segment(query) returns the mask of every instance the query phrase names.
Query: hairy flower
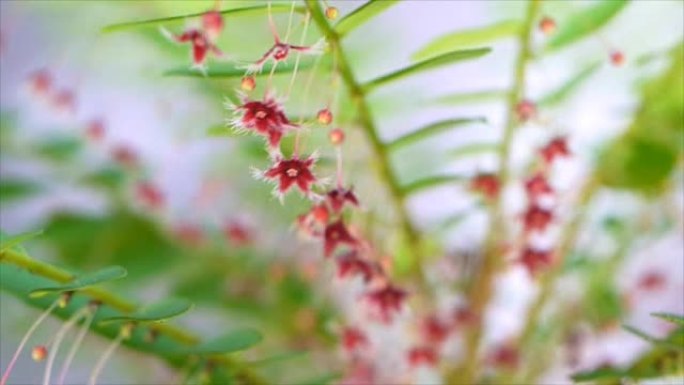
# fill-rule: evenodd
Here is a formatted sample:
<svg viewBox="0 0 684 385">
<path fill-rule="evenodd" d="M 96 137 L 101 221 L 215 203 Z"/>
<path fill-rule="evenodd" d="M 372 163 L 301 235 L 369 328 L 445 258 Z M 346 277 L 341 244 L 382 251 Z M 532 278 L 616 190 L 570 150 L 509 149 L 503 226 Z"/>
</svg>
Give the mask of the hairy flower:
<svg viewBox="0 0 684 385">
<path fill-rule="evenodd" d="M 373 264 L 359 257 L 358 253 L 355 249 L 342 255 L 337 258 L 338 276 L 341 278 L 360 276 L 366 284 L 371 281 L 377 270 Z"/>
<path fill-rule="evenodd" d="M 359 348 L 363 348 L 369 346 L 369 341 L 365 333 L 364 333 L 359 329 L 355 327 L 348 327 L 343 330 L 342 335 L 342 346 L 346 351 L 351 352 L 358 350 Z"/>
<path fill-rule="evenodd" d="M 241 105 L 234 107 L 237 114 L 236 118 L 231 121 L 231 125 L 239 131 L 250 131 L 267 138 L 270 149 L 277 149 L 284 134 L 288 131 L 297 127 L 297 125 L 290 122 L 285 113 L 282 104 L 272 95 L 267 93 L 262 101 L 248 99 L 244 97 Z"/>
<path fill-rule="evenodd" d="M 473 177 L 470 182 L 470 189 L 473 191 L 481 194 L 488 199 L 495 199 L 498 195 L 500 191 L 500 182 L 498 177 L 496 174 L 486 173 L 482 173 Z"/>
<path fill-rule="evenodd" d="M 315 162 L 315 157 L 310 157 L 302 160 L 294 156 L 289 159 L 278 158 L 272 167 L 262 174 L 265 179 L 277 180 L 278 186 L 276 190 L 277 196 L 282 197 L 293 185 L 297 186 L 304 196 L 309 196 L 311 190 L 311 186 L 317 181 L 311 170 Z"/>
<path fill-rule="evenodd" d="M 379 318 L 385 322 L 389 322 L 393 318 L 394 314 L 400 312 L 409 293 L 390 284 L 388 284 L 381 288 L 373 290 L 365 294 L 365 298 Z"/>
<path fill-rule="evenodd" d="M 192 48 L 191 54 L 193 66 L 191 67 L 204 71 L 206 67 L 206 60 L 210 52 L 211 53 L 218 57 L 223 56 L 222 51 L 215 45 L 206 32 L 198 29 L 190 29 L 179 35 L 175 35 L 164 29 L 162 29 L 162 33 L 171 40 L 178 43 L 190 43 Z"/>
<path fill-rule="evenodd" d="M 547 144 L 540 150 L 541 155 L 544 160 L 547 164 L 553 163 L 556 158 L 567 157 L 571 155 L 567 145 L 567 139 L 564 137 L 555 137 Z"/>
<path fill-rule="evenodd" d="M 221 13 L 215 10 L 212 10 L 205 13 L 202 17 L 202 25 L 205 32 L 207 36 L 211 41 L 215 41 L 220 35 L 224 27 L 224 21 Z"/>
<path fill-rule="evenodd" d="M 329 257 L 340 245 L 346 245 L 353 247 L 357 245 L 358 241 L 352 236 L 343 222 L 341 218 L 339 220 L 327 226 L 324 232 L 324 253 L 325 257 Z"/>
<path fill-rule="evenodd" d="M 274 45 L 262 55 L 262 57 L 255 62 L 246 67 L 248 73 L 257 73 L 261 71 L 266 63 L 271 60 L 275 63 L 281 62 L 285 60 L 289 57 L 290 51 L 298 52 L 303 54 L 316 55 L 323 53 L 325 45 L 325 41 L 321 40 L 310 46 L 304 46 L 288 44 L 280 41 L 280 40 L 277 36 Z"/>
<path fill-rule="evenodd" d="M 449 325 L 441 320 L 435 315 L 432 315 L 427 317 L 422 321 L 421 326 L 421 333 L 425 341 L 430 344 L 440 344 L 446 340 L 450 333 L 450 325 Z"/>
<path fill-rule="evenodd" d="M 548 250 L 540 250 L 529 247 L 526 247 L 523 251 L 521 256 L 520 261 L 525 267 L 531 276 L 536 276 L 540 270 L 546 267 L 550 266 L 553 260 L 553 255 L 552 251 Z"/>
<path fill-rule="evenodd" d="M 544 231 L 553 220 L 553 213 L 549 210 L 540 207 L 535 205 L 531 205 L 526 211 L 523 216 L 524 227 L 526 231 Z"/>
<path fill-rule="evenodd" d="M 329 191 L 326 195 L 326 201 L 334 213 L 339 214 L 346 204 L 359 207 L 359 202 L 356 196 L 351 189 L 345 189 L 341 187 L 337 188 Z"/>
<path fill-rule="evenodd" d="M 552 194 L 554 192 L 552 188 L 549 184 L 547 179 L 545 175 L 541 174 L 536 174 L 525 182 L 525 189 L 528 196 L 532 201 L 536 201 L 538 199 L 542 196 Z"/>
<path fill-rule="evenodd" d="M 433 367 L 437 364 L 438 360 L 438 355 L 434 347 L 430 346 L 418 346 L 410 349 L 407 356 L 409 364 L 412 367 L 426 366 Z"/>
</svg>

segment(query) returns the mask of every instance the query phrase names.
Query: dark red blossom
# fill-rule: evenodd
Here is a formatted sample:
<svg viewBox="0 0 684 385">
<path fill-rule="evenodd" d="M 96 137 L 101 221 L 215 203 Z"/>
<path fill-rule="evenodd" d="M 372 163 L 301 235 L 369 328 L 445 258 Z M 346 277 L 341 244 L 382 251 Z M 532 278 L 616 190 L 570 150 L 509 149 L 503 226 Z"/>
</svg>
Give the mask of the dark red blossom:
<svg viewBox="0 0 684 385">
<path fill-rule="evenodd" d="M 518 118 L 521 122 L 525 122 L 533 118 L 537 115 L 537 108 L 535 103 L 529 100 L 521 100 L 516 106 L 515 110 Z"/>
<path fill-rule="evenodd" d="M 85 134 L 87 138 L 94 142 L 98 142 L 102 140 L 105 134 L 105 128 L 104 124 L 101 120 L 97 119 L 89 122 L 87 126 Z"/>
<path fill-rule="evenodd" d="M 360 258 L 356 250 L 353 250 L 340 256 L 336 259 L 338 270 L 338 277 L 342 278 L 360 276 L 366 283 L 370 282 L 377 271 L 376 267 L 370 262 Z"/>
<path fill-rule="evenodd" d="M 231 221 L 226 224 L 223 229 L 223 233 L 230 243 L 234 246 L 239 247 L 251 244 L 253 239 L 253 236 L 249 228 L 242 223 L 235 221 Z"/>
<path fill-rule="evenodd" d="M 324 233 L 324 253 L 325 257 L 329 257 L 340 245 L 346 245 L 353 247 L 357 245 L 358 241 L 350 233 L 341 219 L 326 226 Z"/>
<path fill-rule="evenodd" d="M 532 177 L 528 179 L 525 183 L 525 189 L 528 196 L 532 201 L 536 201 L 538 199 L 542 196 L 552 194 L 554 192 L 552 188 L 549 184 L 547 179 L 545 175 L 539 173 Z"/>
<path fill-rule="evenodd" d="M 433 367 L 437 364 L 438 360 L 438 355 L 434 347 L 430 346 L 421 346 L 417 347 L 414 347 L 408 351 L 408 361 L 410 366 L 416 368 L 414 367 L 424 366 Z"/>
<path fill-rule="evenodd" d="M 638 280 L 637 285 L 639 289 L 646 291 L 653 291 L 661 289 L 666 285 L 666 279 L 664 274 L 658 271 L 648 271 L 641 276 Z"/>
<path fill-rule="evenodd" d="M 211 41 L 215 41 L 220 35 L 224 27 L 224 21 L 221 13 L 215 10 L 212 10 L 205 13 L 202 17 L 202 25 L 205 32 L 207 36 Z"/>
<path fill-rule="evenodd" d="M 498 177 L 496 174 L 486 173 L 482 173 L 473 177 L 470 182 L 470 189 L 473 191 L 481 194 L 488 199 L 495 199 L 498 195 L 500 191 L 500 182 Z"/>
<path fill-rule="evenodd" d="M 312 172 L 312 169 L 316 159 L 312 157 L 302 160 L 294 156 L 290 159 L 280 159 L 276 160 L 275 165 L 265 172 L 262 176 L 267 179 L 277 179 L 278 186 L 277 189 L 278 195 L 282 196 L 285 193 L 295 184 L 304 195 L 308 196 L 311 190 L 311 186 L 317 181 Z"/>
<path fill-rule="evenodd" d="M 122 145 L 118 145 L 112 149 L 111 153 L 114 160 L 122 166 L 129 168 L 133 168 L 137 166 L 139 162 L 137 154 L 130 148 L 126 146 Z"/>
<path fill-rule="evenodd" d="M 433 344 L 440 344 L 445 341 L 448 337 L 450 333 L 450 325 L 440 319 L 436 315 L 432 315 L 427 317 L 422 321 L 421 326 L 421 333 L 426 343 Z"/>
<path fill-rule="evenodd" d="M 179 35 L 174 35 L 165 30 L 162 30 L 164 34 L 172 40 L 179 43 L 190 43 L 192 47 L 192 56 L 193 68 L 204 70 L 207 57 L 210 52 L 216 56 L 222 56 L 223 54 L 219 48 L 215 45 L 209 37 L 206 32 L 198 29 L 190 29 Z"/>
<path fill-rule="evenodd" d="M 535 205 L 531 205 L 526 211 L 523 216 L 524 227 L 526 231 L 544 231 L 553 220 L 553 215 L 552 211 L 545 209 Z"/>
<path fill-rule="evenodd" d="M 358 350 L 359 348 L 363 348 L 369 346 L 369 341 L 365 333 L 359 329 L 354 327 L 348 327 L 343 330 L 342 335 L 342 346 L 346 351 L 351 352 Z"/>
<path fill-rule="evenodd" d="M 247 98 L 243 98 L 243 104 L 234 108 L 240 115 L 232 121 L 232 126 L 239 130 L 251 131 L 267 138 L 270 149 L 278 148 L 282 137 L 289 130 L 296 128 L 298 125 L 292 124 L 285 114 L 282 104 L 272 95 L 265 94 L 263 101 L 251 100 Z"/>
<path fill-rule="evenodd" d="M 454 311 L 452 317 L 455 326 L 466 326 L 474 323 L 477 319 L 476 315 L 468 306 L 462 305 L 464 306 L 458 306 Z"/>
<path fill-rule="evenodd" d="M 557 158 L 563 157 L 567 157 L 571 155 L 567 145 L 567 139 L 564 137 L 555 137 L 539 151 L 542 157 L 547 164 L 551 164 Z"/>
<path fill-rule="evenodd" d="M 276 41 L 272 47 L 264 53 L 260 59 L 247 67 L 247 73 L 257 73 L 261 71 L 265 63 L 271 60 L 275 63 L 283 61 L 288 58 L 290 51 L 295 51 L 304 54 L 315 55 L 323 53 L 323 40 L 311 46 L 302 46 L 289 44 L 282 42 L 276 36 Z"/>
<path fill-rule="evenodd" d="M 366 299 L 383 322 L 390 322 L 395 313 L 400 312 L 409 293 L 390 284 L 388 284 L 382 288 L 373 290 L 365 294 Z"/>
<path fill-rule="evenodd" d="M 44 96 L 48 94 L 51 90 L 53 83 L 53 79 L 51 74 L 47 69 L 42 69 L 33 73 L 29 76 L 27 81 L 29 90 L 34 94 L 38 96 Z"/>
<path fill-rule="evenodd" d="M 139 182 L 136 187 L 136 195 L 140 202 L 146 206 L 152 209 L 158 209 L 162 207 L 165 202 L 165 198 L 163 194 L 156 186 L 149 182 Z"/>
<path fill-rule="evenodd" d="M 520 359 L 518 350 L 508 344 L 506 344 L 498 347 L 493 351 L 489 357 L 490 363 L 495 366 L 501 368 L 506 368 L 510 369 L 518 366 Z"/>
<path fill-rule="evenodd" d="M 359 202 L 356 196 L 351 189 L 346 189 L 339 187 L 330 191 L 326 195 L 326 201 L 334 213 L 339 214 L 342 210 L 346 204 L 359 207 Z"/>
<path fill-rule="evenodd" d="M 530 274 L 532 276 L 536 276 L 540 270 L 551 265 L 553 261 L 553 252 L 550 250 L 540 250 L 529 247 L 526 247 L 523 251 L 520 258 L 520 263 L 522 263 Z"/>
</svg>

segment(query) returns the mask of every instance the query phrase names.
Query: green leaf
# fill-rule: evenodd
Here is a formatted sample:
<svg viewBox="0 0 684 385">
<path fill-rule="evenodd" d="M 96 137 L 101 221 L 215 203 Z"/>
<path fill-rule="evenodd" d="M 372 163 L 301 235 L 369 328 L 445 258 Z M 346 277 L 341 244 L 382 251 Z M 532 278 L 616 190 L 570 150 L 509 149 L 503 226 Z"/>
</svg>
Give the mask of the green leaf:
<svg viewBox="0 0 684 385">
<path fill-rule="evenodd" d="M 119 266 L 110 266 L 94 272 L 76 276 L 73 281 L 67 284 L 49 287 L 40 288 L 32 290 L 29 294 L 31 298 L 39 298 L 50 293 L 72 291 L 74 291 L 98 284 L 122 278 L 127 275 L 127 270 Z"/>
<path fill-rule="evenodd" d="M 0 202 L 6 203 L 10 201 L 23 199 L 34 195 L 42 190 L 40 186 L 34 183 L 17 179 L 6 179 L 1 181 L 0 182 Z"/>
<path fill-rule="evenodd" d="M 595 63 L 581 71 L 560 87 L 541 98 L 538 102 L 539 105 L 546 107 L 556 105 L 564 101 L 570 96 L 588 79 L 600 68 L 600 63 Z"/>
<path fill-rule="evenodd" d="M 475 49 L 461 50 L 451 52 L 423 61 L 414 64 L 404 68 L 369 81 L 362 87 L 368 91 L 396 80 L 410 76 L 461 61 L 477 59 L 489 53 L 492 49 L 488 48 L 477 48 Z"/>
<path fill-rule="evenodd" d="M 476 143 L 472 144 L 464 145 L 449 152 L 449 159 L 456 159 L 474 155 L 478 155 L 484 153 L 496 153 L 500 148 L 500 144 L 496 143 Z"/>
<path fill-rule="evenodd" d="M 283 353 L 275 354 L 266 358 L 261 359 L 249 362 L 247 365 L 251 367 L 263 367 L 295 359 L 307 357 L 310 353 L 306 351 L 289 351 Z"/>
<path fill-rule="evenodd" d="M 82 147 L 82 143 L 79 139 L 68 137 L 60 137 L 51 139 L 37 145 L 37 149 L 36 150 L 39 155 L 54 161 L 64 161 L 69 159 L 76 155 L 76 154 Z"/>
<path fill-rule="evenodd" d="M 598 4 L 586 7 L 574 14 L 565 21 L 559 25 L 558 32 L 549 39 L 546 46 L 546 51 L 554 51 L 567 46 L 579 40 L 596 31 L 606 24 L 624 8 L 628 4 L 628 0 L 602 0 Z"/>
<path fill-rule="evenodd" d="M 468 179 L 464 177 L 457 175 L 439 175 L 435 176 L 432 176 L 412 182 L 402 187 L 401 190 L 402 195 L 405 196 L 411 195 L 424 190 L 445 185 L 461 183 Z"/>
<path fill-rule="evenodd" d="M 680 326 L 684 326 L 684 316 L 670 313 L 664 313 L 660 312 L 658 313 L 651 313 L 651 315 L 676 324 Z"/>
<path fill-rule="evenodd" d="M 343 36 L 355 29 L 399 2 L 398 0 L 370 0 L 362 6 L 356 9 L 352 12 L 344 17 L 335 25 L 335 29 L 340 36 Z"/>
<path fill-rule="evenodd" d="M 194 77 L 201 78 L 242 78 L 245 74 L 246 70 L 243 63 L 215 63 L 208 67 L 205 74 L 199 71 L 186 66 L 171 69 L 164 72 L 162 76 Z M 321 61 L 319 65 L 320 69 L 330 65 L 330 59 L 324 58 L 310 57 L 302 57 L 299 64 L 298 69 L 304 71 L 313 68 L 317 60 Z M 295 65 L 294 60 L 283 62 L 278 62 L 274 74 L 280 74 L 293 73 Z M 272 67 L 274 64 L 271 60 L 263 65 L 262 71 L 253 75 L 259 77 L 267 76 L 271 73 Z"/>
<path fill-rule="evenodd" d="M 675 167 L 676 163 L 676 155 L 667 147 L 653 141 L 649 138 L 625 136 L 610 146 L 602 156 L 599 170 L 599 175 L 603 183 L 610 187 L 632 189 L 647 191 L 657 189 Z"/>
<path fill-rule="evenodd" d="M 455 105 L 479 103 L 480 102 L 497 101 L 508 96 L 509 92 L 506 90 L 486 90 L 484 91 L 468 92 L 445 95 L 434 99 L 434 102 L 445 105 Z"/>
<path fill-rule="evenodd" d="M 460 127 L 472 123 L 486 123 L 486 119 L 483 117 L 477 117 L 473 118 L 460 118 L 448 119 L 436 122 L 399 137 L 386 144 L 385 146 L 394 150 L 401 147 L 412 144 L 423 139 L 445 132 L 454 128 Z"/>
<path fill-rule="evenodd" d="M 422 60 L 449 52 L 455 50 L 475 47 L 499 39 L 513 36 L 519 33 L 521 28 L 520 22 L 516 20 L 506 20 L 492 25 L 465 30 L 460 30 L 446 34 L 435 39 L 423 47 L 412 56 L 413 60 Z"/>
<path fill-rule="evenodd" d="M 163 300 L 157 303 L 142 307 L 131 314 L 112 317 L 104 319 L 99 323 L 103 325 L 116 322 L 158 322 L 167 320 L 178 316 L 190 310 L 193 306 L 191 302 L 184 299 L 173 298 Z"/>
<path fill-rule="evenodd" d="M 107 167 L 86 175 L 81 180 L 81 182 L 87 185 L 98 188 L 107 189 L 114 189 L 122 185 L 126 177 L 124 172 L 119 167 Z"/>
<path fill-rule="evenodd" d="M 175 22 L 181 22 L 187 19 L 201 17 L 205 12 L 200 13 L 145 20 L 121 23 L 105 26 L 100 32 L 107 33 L 135 28 L 143 27 Z M 269 10 L 267 5 L 256 6 L 224 10 L 220 12 L 224 17 L 243 16 L 266 13 Z M 273 4 L 271 7 L 271 13 L 289 13 L 292 8 L 289 4 Z M 302 7 L 295 7 L 294 12 L 303 14 L 306 10 Z"/>
<path fill-rule="evenodd" d="M 224 354 L 231 353 L 247 349 L 261 342 L 263 338 L 262 334 L 257 330 L 250 328 L 245 328 L 232 331 L 227 334 L 212 340 L 203 343 L 192 348 L 191 351 L 196 354 L 206 355 L 215 354 Z"/>
<path fill-rule="evenodd" d="M 595 370 L 583 372 L 578 373 L 571 376 L 572 380 L 576 382 L 581 382 L 601 380 L 620 379 L 625 375 L 624 371 L 619 369 L 613 368 L 601 368 Z"/>
<path fill-rule="evenodd" d="M 38 230 L 38 231 L 23 233 L 8 237 L 2 237 L 0 240 L 0 252 L 10 249 L 27 241 L 42 234 L 43 232 L 42 230 Z"/>
</svg>

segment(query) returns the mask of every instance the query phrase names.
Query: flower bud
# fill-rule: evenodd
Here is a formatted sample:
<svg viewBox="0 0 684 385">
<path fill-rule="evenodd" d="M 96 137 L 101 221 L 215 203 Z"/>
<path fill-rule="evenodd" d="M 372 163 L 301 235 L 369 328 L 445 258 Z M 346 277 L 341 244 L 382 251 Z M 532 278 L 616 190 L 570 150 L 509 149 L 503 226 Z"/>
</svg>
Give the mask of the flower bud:
<svg viewBox="0 0 684 385">
<path fill-rule="evenodd" d="M 518 118 L 521 122 L 525 122 L 531 119 L 536 116 L 537 113 L 536 104 L 528 100 L 521 100 L 516 106 L 516 111 Z"/>
<path fill-rule="evenodd" d="M 319 123 L 324 125 L 328 125 L 332 122 L 333 118 L 333 116 L 329 109 L 326 108 L 321 110 L 317 113 L 317 119 Z"/>
<path fill-rule="evenodd" d="M 552 34 L 556 31 L 557 26 L 555 20 L 547 16 L 545 16 L 540 20 L 539 24 L 539 28 L 541 32 L 548 36 Z"/>
<path fill-rule="evenodd" d="M 340 145 L 344 142 L 345 136 L 344 132 L 341 129 L 337 128 L 338 129 L 331 130 L 329 134 L 329 138 L 330 142 L 334 145 Z"/>
<path fill-rule="evenodd" d="M 335 7 L 330 6 L 325 9 L 325 15 L 328 20 L 335 20 L 338 16 L 339 12 L 337 8 Z"/>
<path fill-rule="evenodd" d="M 31 355 L 33 360 L 37 362 L 43 361 L 46 357 L 48 353 L 48 352 L 47 348 L 43 345 L 38 345 L 33 348 L 32 351 Z"/>
<path fill-rule="evenodd" d="M 625 63 L 625 58 L 624 54 L 620 51 L 612 51 L 610 54 L 610 60 L 613 65 L 617 67 L 617 66 L 621 66 Z"/>
<path fill-rule="evenodd" d="M 246 91 L 250 91 L 254 90 L 256 86 L 256 82 L 254 77 L 252 76 L 246 76 L 242 78 L 241 85 L 242 90 Z"/>
</svg>

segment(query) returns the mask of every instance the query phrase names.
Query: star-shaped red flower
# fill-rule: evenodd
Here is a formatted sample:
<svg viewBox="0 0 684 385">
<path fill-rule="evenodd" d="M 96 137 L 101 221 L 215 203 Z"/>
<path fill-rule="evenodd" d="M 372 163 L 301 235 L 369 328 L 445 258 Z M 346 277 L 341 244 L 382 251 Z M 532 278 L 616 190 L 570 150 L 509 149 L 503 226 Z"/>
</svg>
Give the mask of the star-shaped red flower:
<svg viewBox="0 0 684 385">
<path fill-rule="evenodd" d="M 342 210 L 346 204 L 352 205 L 358 207 L 359 203 L 358 199 L 351 189 L 346 189 L 339 187 L 330 191 L 326 195 L 326 200 L 330 206 L 333 212 L 339 214 Z"/>
<path fill-rule="evenodd" d="M 553 257 L 551 251 L 547 250 L 539 250 L 532 248 L 528 247 L 524 249 L 520 258 L 520 261 L 525 267 L 527 269 L 531 276 L 535 276 L 542 268 L 547 267 L 551 265 Z"/>
<path fill-rule="evenodd" d="M 528 208 L 523 217 L 524 227 L 526 231 L 544 231 L 553 220 L 553 213 L 549 210 L 540 207 L 535 205 L 533 205 Z"/>
<path fill-rule="evenodd" d="M 564 137 L 556 137 L 543 147 L 540 151 L 542 157 L 547 164 L 551 164 L 556 158 L 563 157 L 567 157 L 571 155 L 570 151 L 567 144 L 567 139 Z"/>
<path fill-rule="evenodd" d="M 290 122 L 285 113 L 282 105 L 272 94 L 267 94 L 262 101 L 255 100 L 243 99 L 243 104 L 234 108 L 239 114 L 232 122 L 232 126 L 239 130 L 250 131 L 267 138 L 268 142 L 269 148 L 274 149 L 278 148 L 283 135 L 288 131 L 297 127 L 297 125 Z"/>
<path fill-rule="evenodd" d="M 361 276 L 364 282 L 368 283 L 373 277 L 377 270 L 374 265 L 370 262 L 360 258 L 357 251 L 353 250 L 337 258 L 338 276 L 342 278 L 348 277 Z"/>
<path fill-rule="evenodd" d="M 353 247 L 357 245 L 358 241 L 350 233 L 341 219 L 326 226 L 324 233 L 324 253 L 325 257 L 329 257 L 340 245 L 347 245 Z"/>
<path fill-rule="evenodd" d="M 276 192 L 281 197 L 295 184 L 305 196 L 308 196 L 311 190 L 311 186 L 317 181 L 311 170 L 315 162 L 315 158 L 311 157 L 302 160 L 295 156 L 289 159 L 277 159 L 273 167 L 263 173 L 263 178 L 268 179 L 277 180 L 278 186 Z"/>
<path fill-rule="evenodd" d="M 544 195 L 549 195 L 554 193 L 553 189 L 548 182 L 547 178 L 542 174 L 537 174 L 525 182 L 525 189 L 528 196 L 532 201 L 536 201 L 539 198 Z"/>
<path fill-rule="evenodd" d="M 490 199 L 494 199 L 498 196 L 500 189 L 500 184 L 498 176 L 494 174 L 488 173 L 482 173 L 473 177 L 470 183 L 470 189 L 475 192 L 482 194 L 485 198 Z"/>
<path fill-rule="evenodd" d="M 382 321 L 390 322 L 394 314 L 401 311 L 403 304 L 408 296 L 407 292 L 388 283 L 385 287 L 371 291 L 365 294 L 365 298 L 377 313 Z"/>
<path fill-rule="evenodd" d="M 423 365 L 427 366 L 432 367 L 436 365 L 438 360 L 438 355 L 434 347 L 428 346 L 418 346 L 420 347 L 415 347 L 409 350 L 408 355 L 408 359 L 410 367 L 417 367 Z"/>
</svg>

